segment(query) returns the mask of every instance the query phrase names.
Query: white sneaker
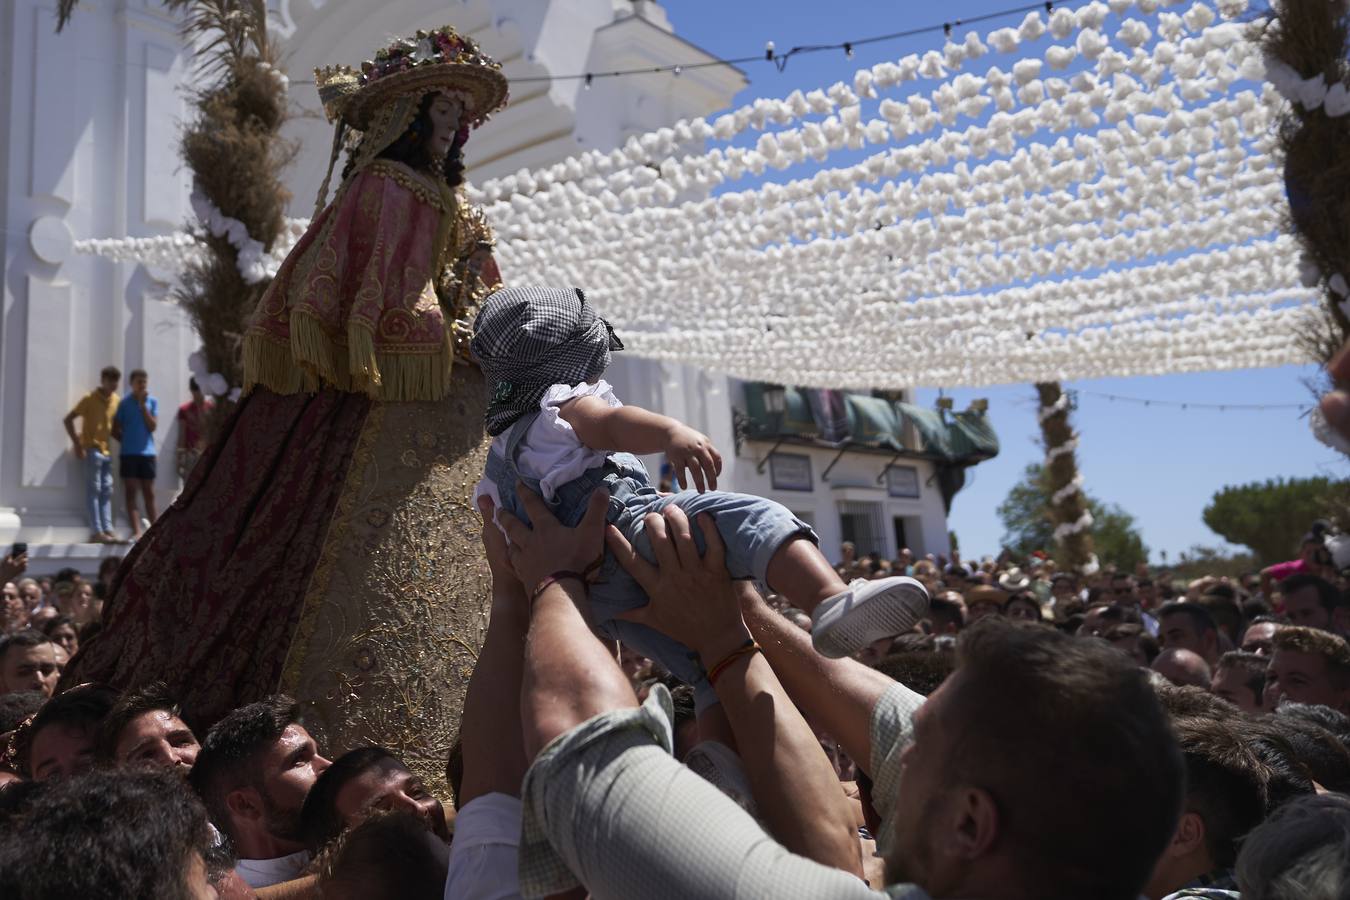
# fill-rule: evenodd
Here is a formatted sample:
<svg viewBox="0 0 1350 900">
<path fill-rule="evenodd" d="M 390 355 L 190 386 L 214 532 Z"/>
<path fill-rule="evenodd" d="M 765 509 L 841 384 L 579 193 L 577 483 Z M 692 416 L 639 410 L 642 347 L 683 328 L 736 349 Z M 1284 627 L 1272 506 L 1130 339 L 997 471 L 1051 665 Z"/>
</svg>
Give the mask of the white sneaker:
<svg viewBox="0 0 1350 900">
<path fill-rule="evenodd" d="M 856 653 L 875 641 L 908 632 L 929 610 L 929 594 L 920 582 L 904 575 L 874 580 L 857 579 L 843 592 L 821 602 L 813 612 L 812 640 L 817 653 L 830 658 L 843 658 Z"/>
</svg>

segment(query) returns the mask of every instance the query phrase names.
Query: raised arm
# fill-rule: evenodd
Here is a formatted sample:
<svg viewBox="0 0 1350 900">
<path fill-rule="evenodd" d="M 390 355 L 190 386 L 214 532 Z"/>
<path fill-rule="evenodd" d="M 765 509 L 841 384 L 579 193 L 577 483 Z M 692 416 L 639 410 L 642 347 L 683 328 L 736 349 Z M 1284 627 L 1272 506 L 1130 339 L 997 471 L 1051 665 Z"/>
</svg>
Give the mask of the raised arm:
<svg viewBox="0 0 1350 900">
<path fill-rule="evenodd" d="M 633 406 L 612 407 L 598 397 L 582 397 L 567 402 L 559 408 L 559 416 L 572 427 L 579 440 L 588 447 L 598 450 L 629 452 L 638 455 L 664 453 L 680 480 L 688 485 L 682 472 L 688 468 L 694 487 L 701 493 L 706 489 L 717 489 L 717 476 L 722 472 L 722 459 L 710 440 L 704 435 L 672 418 Z"/>
<path fill-rule="evenodd" d="M 519 712 L 525 638 L 529 623 L 529 608 L 522 587 L 507 563 L 505 540 L 500 530 L 491 524 L 493 512 L 491 500 L 484 497 L 479 500 L 485 523 L 482 538 L 492 577 L 492 606 L 485 641 L 466 691 L 461 730 L 464 776 L 457 800 L 460 809 L 477 797 L 496 792 L 518 797 L 526 765 Z"/>
<path fill-rule="evenodd" d="M 662 515 L 650 514 L 644 523 L 660 568 L 647 563 L 611 525 L 608 532 L 609 545 L 620 562 L 652 598 L 650 604 L 623 616 L 654 628 L 691 647 L 709 671 L 747 771 L 755 801 L 770 832 L 790 851 L 862 878 L 856 822 L 836 776 L 815 735 L 761 654 L 743 649 L 753 643 L 741 615 L 737 592 L 756 590 L 747 583 L 733 584 L 725 567 L 725 546 L 712 520 L 705 515 L 698 522 L 709 548 L 701 560 L 692 536 L 691 524 L 679 506 L 668 506 Z"/>
<path fill-rule="evenodd" d="M 809 634 L 775 611 L 755 591 L 742 597 L 741 610 L 750 632 L 762 647 L 765 656 L 795 704 L 817 724 L 837 739 L 852 759 L 870 775 L 872 762 L 871 730 L 872 716 L 878 700 L 894 682 L 887 676 L 853 659 L 830 659 L 815 653 Z"/>
<path fill-rule="evenodd" d="M 520 483 L 516 490 L 533 524 L 528 526 L 506 511 L 498 516 L 511 542 L 508 559 L 526 591 L 531 608 L 522 684 L 521 716 L 525 759 L 532 760 L 551 740 L 600 713 L 637 706 L 637 698 L 610 650 L 596 637 L 574 604 L 585 601 L 585 585 L 574 575 L 585 571 L 603 554 L 603 530 L 608 494 L 600 489 L 593 493 L 584 520 L 573 530 L 559 523 L 539 496 Z"/>
<path fill-rule="evenodd" d="M 526 652 L 522 708 L 527 756 L 534 759 L 522 789 L 523 833 L 545 838 L 521 844 L 521 894 L 535 896 L 568 889 L 581 880 L 595 897 L 643 897 L 649 900 L 686 900 L 690 897 L 827 897 L 842 900 L 877 896 L 852 874 L 792 854 L 768 836 L 736 803 L 668 755 L 653 711 L 637 712 L 635 696 L 612 654 L 593 636 L 576 604 L 585 604 L 585 586 L 562 571 L 582 571 L 602 547 L 605 495 L 597 491 L 586 518 L 575 530 L 562 527 L 539 498 L 517 487 L 534 529 L 509 514 L 500 515 L 511 539 L 510 563 L 534 600 Z"/>
</svg>

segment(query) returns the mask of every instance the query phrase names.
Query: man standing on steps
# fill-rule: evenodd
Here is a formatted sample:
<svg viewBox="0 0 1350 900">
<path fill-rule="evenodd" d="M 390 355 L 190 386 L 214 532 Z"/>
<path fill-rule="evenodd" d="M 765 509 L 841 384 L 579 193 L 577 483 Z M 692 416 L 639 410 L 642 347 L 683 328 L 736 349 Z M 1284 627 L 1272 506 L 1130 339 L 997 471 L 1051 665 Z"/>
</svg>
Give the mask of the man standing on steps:
<svg viewBox="0 0 1350 900">
<path fill-rule="evenodd" d="M 119 401 L 116 391 L 120 383 L 121 371 L 114 366 L 107 366 L 100 372 L 100 385 L 82 398 L 62 421 L 72 442 L 76 456 L 84 465 L 87 511 L 91 532 L 90 541 L 96 543 L 113 543 L 116 539 L 112 529 L 112 471 L 109 439 Z M 74 422 L 77 417 L 81 420 L 81 432 L 76 434 Z"/>
<path fill-rule="evenodd" d="M 119 404 L 113 425 L 113 435 L 120 443 L 120 473 L 125 487 L 126 505 L 131 527 L 132 540 L 139 538 L 142 530 L 141 519 L 137 512 L 137 493 L 144 498 L 147 520 L 152 523 L 157 516 L 154 494 L 154 483 L 156 475 L 156 455 L 153 434 L 157 427 L 158 401 L 148 394 L 148 375 L 144 370 L 138 369 L 130 373 L 129 380 L 131 391 Z"/>
</svg>

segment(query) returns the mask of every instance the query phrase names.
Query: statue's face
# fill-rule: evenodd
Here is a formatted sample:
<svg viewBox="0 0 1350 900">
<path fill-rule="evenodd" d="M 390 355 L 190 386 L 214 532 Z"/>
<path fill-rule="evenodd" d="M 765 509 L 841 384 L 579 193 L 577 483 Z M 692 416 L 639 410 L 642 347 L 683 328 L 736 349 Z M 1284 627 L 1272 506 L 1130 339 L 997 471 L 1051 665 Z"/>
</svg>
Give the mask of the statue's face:
<svg viewBox="0 0 1350 900">
<path fill-rule="evenodd" d="M 462 113 L 462 105 L 459 100 L 442 94 L 437 94 L 428 111 L 433 127 L 431 142 L 432 149 L 437 156 L 443 156 L 449 152 L 459 127 Z"/>
</svg>

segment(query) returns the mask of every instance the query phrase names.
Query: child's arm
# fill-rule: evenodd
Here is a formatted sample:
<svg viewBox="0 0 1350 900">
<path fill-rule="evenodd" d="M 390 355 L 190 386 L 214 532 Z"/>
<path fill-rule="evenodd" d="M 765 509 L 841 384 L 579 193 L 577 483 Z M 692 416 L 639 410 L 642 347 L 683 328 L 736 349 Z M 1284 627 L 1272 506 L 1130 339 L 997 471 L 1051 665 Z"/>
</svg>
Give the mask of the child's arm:
<svg viewBox="0 0 1350 900">
<path fill-rule="evenodd" d="M 603 400 L 593 396 L 574 399 L 559 407 L 559 416 L 570 425 L 583 444 L 594 449 L 628 452 L 639 455 L 664 452 L 679 480 L 687 484 L 683 472 L 687 468 L 694 485 L 700 493 L 717 487 L 717 477 L 722 471 L 722 459 L 710 440 L 704 435 L 671 418 L 634 406 L 611 407 Z"/>
</svg>

